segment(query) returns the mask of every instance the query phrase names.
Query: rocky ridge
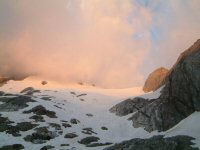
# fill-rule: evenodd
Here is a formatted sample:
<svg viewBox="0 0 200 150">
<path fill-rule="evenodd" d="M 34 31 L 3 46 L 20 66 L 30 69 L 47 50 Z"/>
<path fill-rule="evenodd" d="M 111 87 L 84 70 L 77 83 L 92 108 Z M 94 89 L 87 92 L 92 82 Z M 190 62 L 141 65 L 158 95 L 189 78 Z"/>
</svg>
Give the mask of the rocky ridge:
<svg viewBox="0 0 200 150">
<path fill-rule="evenodd" d="M 120 116 L 126 115 L 130 113 L 135 113 L 128 119 L 133 121 L 133 127 L 144 127 L 144 129 L 150 132 L 156 130 L 161 131 L 165 131 L 169 129 L 191 114 L 196 111 L 200 111 L 200 39 L 196 43 L 187 50 L 182 53 L 175 64 L 169 72 L 169 74 L 167 75 L 164 88 L 161 90 L 161 94 L 159 98 L 150 100 L 146 99 L 142 100 L 137 104 L 134 102 L 138 102 L 138 98 L 130 99 L 120 103 L 110 109 L 110 111 L 115 113 Z M 138 105 L 143 106 L 138 108 Z"/>
</svg>

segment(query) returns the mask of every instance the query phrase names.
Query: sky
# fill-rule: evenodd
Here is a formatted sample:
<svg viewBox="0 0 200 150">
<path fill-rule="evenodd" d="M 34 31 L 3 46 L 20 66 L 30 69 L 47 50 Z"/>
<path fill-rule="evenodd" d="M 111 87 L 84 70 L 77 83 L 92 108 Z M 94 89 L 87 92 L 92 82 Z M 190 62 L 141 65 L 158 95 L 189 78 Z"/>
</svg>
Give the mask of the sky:
<svg viewBox="0 0 200 150">
<path fill-rule="evenodd" d="M 52 79 L 64 83 L 73 83 L 82 82 L 95 85 L 106 88 L 124 88 L 138 86 L 142 86 L 149 73 L 161 66 L 169 68 L 174 64 L 179 54 L 189 47 L 199 38 L 200 32 L 200 0 L 55 0 L 0 0 L 0 76 L 12 76 L 35 75 L 44 77 L 47 79 Z"/>
</svg>

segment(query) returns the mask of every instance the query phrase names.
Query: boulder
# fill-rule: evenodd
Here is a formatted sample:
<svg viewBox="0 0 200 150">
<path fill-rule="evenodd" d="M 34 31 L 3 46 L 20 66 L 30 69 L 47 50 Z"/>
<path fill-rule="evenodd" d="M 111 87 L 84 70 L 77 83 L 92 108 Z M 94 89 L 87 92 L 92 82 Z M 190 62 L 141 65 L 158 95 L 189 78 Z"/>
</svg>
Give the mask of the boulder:
<svg viewBox="0 0 200 150">
<path fill-rule="evenodd" d="M 56 113 L 54 111 L 50 111 L 46 109 L 46 108 L 41 105 L 37 105 L 39 106 L 36 106 L 30 110 L 26 111 L 25 111 L 22 113 L 28 114 L 33 112 L 34 114 L 39 115 L 45 115 L 51 118 L 57 118 Z"/>
<path fill-rule="evenodd" d="M 70 139 L 78 137 L 78 135 L 74 133 L 68 133 L 63 137 L 65 138 L 69 138 Z"/>
<path fill-rule="evenodd" d="M 143 90 L 145 93 L 153 91 L 155 91 L 160 88 L 160 87 L 164 85 L 165 81 L 165 79 L 169 71 L 169 70 L 163 67 L 162 67 L 160 68 L 159 68 L 152 72 L 148 77 L 143 88 Z"/>
<path fill-rule="evenodd" d="M 89 136 L 89 137 L 84 138 L 79 141 L 80 144 L 83 144 L 87 146 L 88 145 L 92 143 L 92 142 L 96 142 L 100 140 L 98 137 L 93 136 Z"/>
<path fill-rule="evenodd" d="M 48 84 L 48 82 L 46 81 L 42 81 L 41 84 L 44 85 Z"/>
<path fill-rule="evenodd" d="M 70 121 L 71 124 L 77 124 L 81 122 L 78 120 L 78 119 L 72 118 Z"/>
</svg>

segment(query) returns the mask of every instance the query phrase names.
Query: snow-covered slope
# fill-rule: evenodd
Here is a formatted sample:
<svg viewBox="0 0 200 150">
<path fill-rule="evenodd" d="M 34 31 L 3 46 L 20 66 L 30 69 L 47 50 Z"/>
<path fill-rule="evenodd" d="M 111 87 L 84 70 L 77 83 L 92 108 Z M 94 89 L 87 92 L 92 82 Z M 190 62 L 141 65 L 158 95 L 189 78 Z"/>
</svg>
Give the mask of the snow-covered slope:
<svg viewBox="0 0 200 150">
<path fill-rule="evenodd" d="M 0 87 L 0 91 L 3 91 L 7 93 L 18 94 L 23 94 L 19 92 L 28 87 L 32 87 L 41 91 L 35 94 L 31 97 L 38 102 L 28 103 L 29 106 L 14 112 L 0 112 L 3 117 L 8 117 L 10 121 L 14 121 L 14 124 L 27 121 L 34 123 L 34 119 L 29 119 L 34 113 L 24 114 L 23 112 L 36 106 L 41 105 L 50 111 L 55 111 L 57 118 L 51 118 L 44 116 L 45 122 L 37 122 L 39 128 L 40 127 L 49 126 L 49 123 L 56 123 L 61 125 L 62 134 L 42 144 L 34 144 L 30 142 L 26 142 L 23 138 L 28 135 L 32 134 L 35 130 L 31 130 L 24 132 L 20 132 L 22 136 L 16 137 L 13 136 L 4 132 L 0 132 L 0 146 L 15 144 L 22 144 L 28 150 L 38 150 L 46 145 L 51 145 L 55 147 L 54 149 L 89 150 L 102 149 L 106 146 L 98 147 L 92 147 L 90 148 L 77 142 L 89 136 L 94 136 L 100 139 L 97 143 L 115 143 L 134 138 L 147 138 L 157 134 L 157 132 L 149 133 L 141 128 L 132 128 L 132 122 L 126 120 L 131 116 L 120 117 L 116 116 L 108 111 L 112 106 L 126 98 L 135 95 L 141 94 L 140 88 L 121 89 L 102 89 L 94 87 L 84 87 L 80 86 L 71 88 L 51 82 L 43 86 L 40 79 L 29 78 L 23 81 L 10 81 L 2 87 Z M 198 132 L 200 133 L 200 127 L 196 124 L 200 122 L 200 113 L 194 113 L 171 130 L 166 133 L 167 137 L 174 134 L 185 134 L 193 136 L 196 138 L 196 142 L 200 145 L 200 138 Z M 74 118 L 81 122 L 77 124 L 71 124 L 71 127 L 66 128 L 62 126 L 63 120 L 69 122 Z M 150 98 L 158 97 L 160 91 L 155 92 L 155 93 L 144 95 L 145 98 L 149 97 Z M 85 134 L 82 132 L 84 128 L 92 128 L 93 133 L 90 135 Z M 77 137 L 70 139 L 63 138 L 68 133 L 75 133 Z M 52 100 L 43 100 L 42 97 L 48 97 Z M 69 144 L 69 146 L 61 146 L 61 144 Z M 105 127 L 109 130 L 102 130 L 102 127 Z M 161 134 L 166 134 L 164 133 L 158 133 Z"/>
</svg>

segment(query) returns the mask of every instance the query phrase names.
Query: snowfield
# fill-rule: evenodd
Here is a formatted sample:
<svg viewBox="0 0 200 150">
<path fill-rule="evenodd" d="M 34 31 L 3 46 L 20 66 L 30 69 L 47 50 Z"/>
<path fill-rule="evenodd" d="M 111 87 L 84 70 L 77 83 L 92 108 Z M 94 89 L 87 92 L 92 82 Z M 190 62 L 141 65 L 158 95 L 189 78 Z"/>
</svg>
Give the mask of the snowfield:
<svg viewBox="0 0 200 150">
<path fill-rule="evenodd" d="M 0 146 L 15 144 L 23 144 L 26 150 L 38 150 L 46 145 L 51 145 L 55 147 L 54 149 L 84 150 L 97 150 L 105 148 L 107 146 L 95 147 L 90 148 L 78 142 L 82 139 L 89 136 L 94 136 L 100 139 L 97 143 L 116 143 L 134 138 L 148 138 L 154 135 L 161 134 L 165 135 L 167 137 L 177 135 L 188 135 L 194 137 L 196 145 L 200 147 L 200 112 L 196 112 L 181 122 L 173 128 L 164 133 L 165 132 L 160 133 L 156 132 L 149 133 L 141 128 L 133 128 L 132 122 L 127 120 L 132 114 L 124 117 L 119 117 L 113 114 L 108 111 L 111 107 L 129 97 L 141 95 L 145 98 L 155 98 L 159 97 L 160 89 L 153 93 L 147 94 L 143 94 L 141 88 L 117 89 L 101 89 L 96 87 L 84 86 L 73 86 L 67 87 L 53 82 L 49 82 L 45 85 L 41 84 L 42 79 L 32 78 L 28 78 L 23 81 L 10 81 L 0 88 L 0 91 L 3 91 L 7 93 L 18 94 L 24 89 L 28 87 L 32 87 L 37 90 L 40 90 L 40 93 L 34 93 L 33 99 L 37 101 L 32 103 L 30 102 L 28 107 L 14 112 L 0 112 L 3 117 L 7 117 L 16 124 L 22 122 L 29 121 L 34 123 L 34 120 L 28 118 L 34 114 L 32 113 L 28 114 L 24 114 L 23 111 L 28 110 L 36 106 L 41 105 L 47 109 L 56 113 L 57 118 L 51 118 L 44 116 L 45 122 L 37 122 L 38 127 L 48 126 L 51 123 L 56 123 L 62 125 L 62 120 L 69 121 L 74 118 L 80 121 L 80 123 L 71 125 L 73 127 L 66 128 L 62 126 L 63 134 L 42 144 L 34 144 L 30 142 L 26 142 L 23 138 L 35 131 L 31 130 L 25 132 L 21 132 L 22 136 L 18 137 L 13 136 L 4 132 L 0 132 Z M 74 133 L 79 136 L 75 138 L 67 139 L 63 137 L 68 133 Z M 93 134 L 89 135 L 82 133 L 84 128 L 92 128 Z M 48 96 L 52 100 L 42 100 L 44 96 Z M 61 144 L 69 144 L 69 146 L 61 146 Z M 102 130 L 102 127 L 105 127 L 109 130 Z"/>
</svg>

